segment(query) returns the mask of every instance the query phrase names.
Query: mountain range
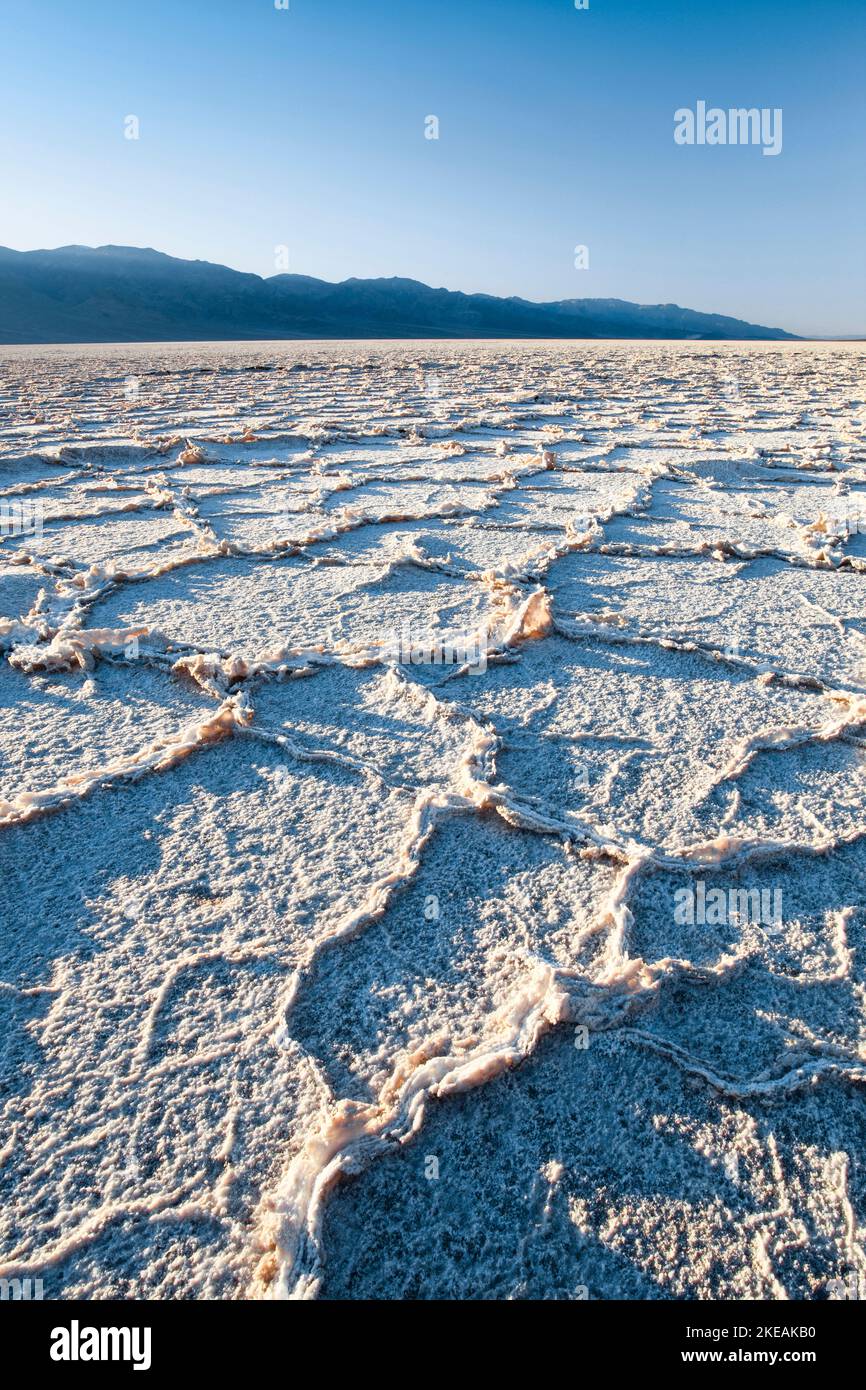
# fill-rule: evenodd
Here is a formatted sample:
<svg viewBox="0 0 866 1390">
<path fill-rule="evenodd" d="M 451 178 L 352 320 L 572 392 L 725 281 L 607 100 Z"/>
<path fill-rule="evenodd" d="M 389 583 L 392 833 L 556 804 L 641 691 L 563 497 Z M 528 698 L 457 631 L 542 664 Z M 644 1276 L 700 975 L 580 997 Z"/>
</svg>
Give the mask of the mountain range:
<svg viewBox="0 0 866 1390">
<path fill-rule="evenodd" d="M 794 339 L 796 335 L 718 314 L 698 312 L 671 304 L 644 305 L 616 299 L 572 299 L 538 303 L 519 298 L 449 291 L 406 278 L 348 279 L 336 284 L 304 275 L 284 273 L 265 278 L 204 261 L 175 258 L 152 249 L 108 245 L 95 248 L 76 245 L 25 252 L 0 247 L 0 343 L 35 343 L 307 338 L 557 338 Z"/>
</svg>

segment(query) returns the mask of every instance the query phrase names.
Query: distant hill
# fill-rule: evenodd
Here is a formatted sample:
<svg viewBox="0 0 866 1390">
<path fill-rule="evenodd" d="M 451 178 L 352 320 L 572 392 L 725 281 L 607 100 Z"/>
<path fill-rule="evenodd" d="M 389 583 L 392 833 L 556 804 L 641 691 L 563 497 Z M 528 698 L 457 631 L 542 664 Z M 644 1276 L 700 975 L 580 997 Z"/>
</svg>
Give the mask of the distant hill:
<svg viewBox="0 0 866 1390">
<path fill-rule="evenodd" d="M 599 338 L 793 339 L 796 335 L 716 314 L 701 313 L 674 305 L 642 305 L 614 299 L 575 299 L 545 303 L 436 289 L 408 278 L 351 279 L 335 284 L 303 275 L 279 274 L 266 278 L 203 261 L 181 260 L 150 249 L 116 246 L 71 246 L 23 253 L 0 247 L 0 343 L 26 343 L 305 338 L 470 338 L 474 337 Z"/>
</svg>

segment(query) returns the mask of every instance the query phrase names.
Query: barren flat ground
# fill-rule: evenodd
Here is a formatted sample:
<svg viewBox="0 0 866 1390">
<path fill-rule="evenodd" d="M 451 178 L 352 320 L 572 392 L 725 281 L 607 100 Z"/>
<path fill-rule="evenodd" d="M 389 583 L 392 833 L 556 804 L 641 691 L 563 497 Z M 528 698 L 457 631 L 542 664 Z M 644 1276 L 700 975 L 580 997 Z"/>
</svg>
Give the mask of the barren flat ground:
<svg viewBox="0 0 866 1390">
<path fill-rule="evenodd" d="M 866 1295 L 866 348 L 843 344 L 354 342 L 155 345 L 0 349 L 0 1277 L 42 1279 L 45 1298 L 786 1299 Z"/>
</svg>

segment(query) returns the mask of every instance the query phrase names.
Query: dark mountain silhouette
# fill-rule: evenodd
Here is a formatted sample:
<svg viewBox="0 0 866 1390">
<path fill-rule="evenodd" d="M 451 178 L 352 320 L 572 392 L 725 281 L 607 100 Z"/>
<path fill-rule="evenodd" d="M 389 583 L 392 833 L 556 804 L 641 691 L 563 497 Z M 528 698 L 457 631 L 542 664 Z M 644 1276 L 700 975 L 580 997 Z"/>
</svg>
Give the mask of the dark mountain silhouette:
<svg viewBox="0 0 866 1390">
<path fill-rule="evenodd" d="M 336 284 L 303 275 L 279 274 L 266 278 L 203 261 L 181 260 L 150 249 L 115 246 L 71 246 L 23 253 L 0 247 L 0 343 L 101 342 L 227 339 L 427 337 L 790 339 L 795 335 L 716 314 L 706 314 L 672 305 L 642 305 L 610 299 L 575 299 L 545 303 L 436 289 L 408 278 L 350 279 Z"/>
</svg>

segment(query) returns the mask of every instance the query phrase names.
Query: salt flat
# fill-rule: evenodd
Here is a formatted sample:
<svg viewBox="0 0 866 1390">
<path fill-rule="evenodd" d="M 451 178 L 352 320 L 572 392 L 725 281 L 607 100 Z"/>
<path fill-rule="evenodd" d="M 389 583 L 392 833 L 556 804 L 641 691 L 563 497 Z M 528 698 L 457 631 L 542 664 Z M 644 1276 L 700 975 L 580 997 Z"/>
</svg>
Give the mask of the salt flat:
<svg viewBox="0 0 866 1390">
<path fill-rule="evenodd" d="M 42 1278 L 46 1297 L 603 1298 L 827 1298 L 866 1284 L 866 758 L 866 385 L 862 344 L 417 343 L 202 344 L 0 349 L 0 854 L 3 888 L 0 942 L 0 1278 Z"/>
</svg>

